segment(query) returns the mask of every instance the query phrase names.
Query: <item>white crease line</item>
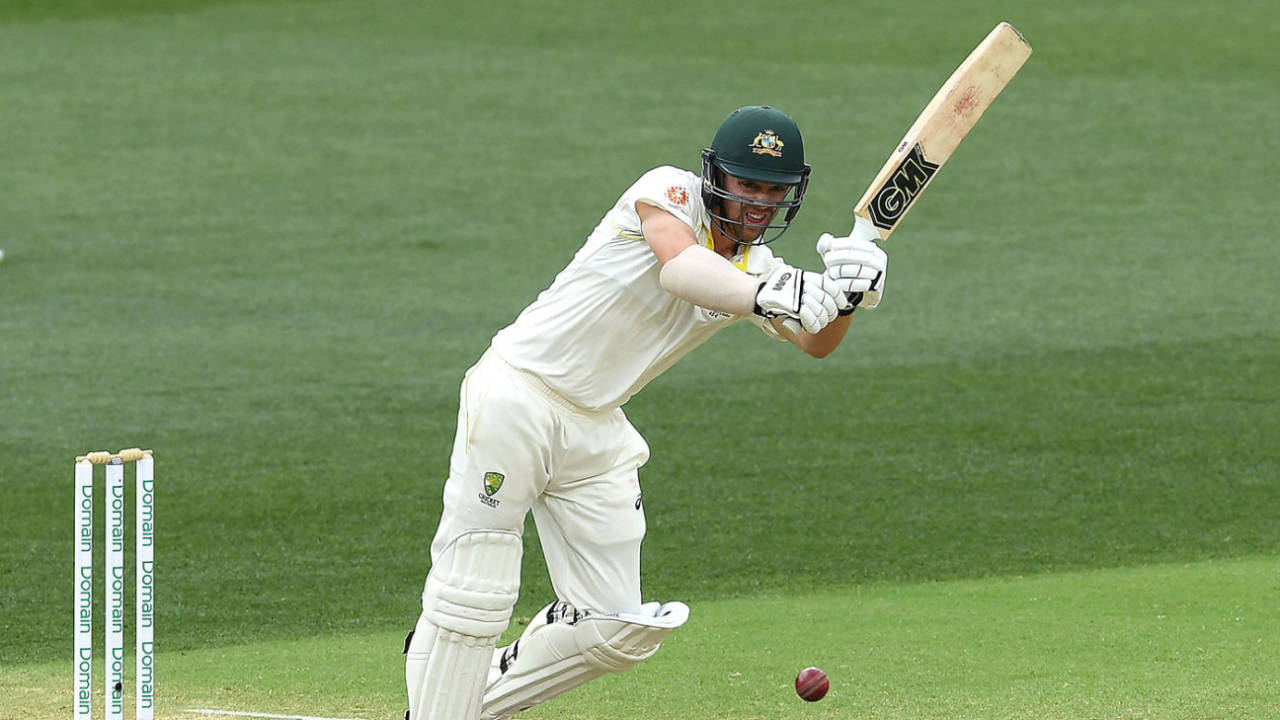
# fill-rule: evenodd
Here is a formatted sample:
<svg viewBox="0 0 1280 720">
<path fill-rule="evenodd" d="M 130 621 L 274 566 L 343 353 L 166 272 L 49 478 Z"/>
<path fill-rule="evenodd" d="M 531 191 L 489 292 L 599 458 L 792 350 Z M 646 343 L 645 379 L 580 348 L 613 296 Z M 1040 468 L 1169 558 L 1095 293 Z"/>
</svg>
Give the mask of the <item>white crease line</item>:
<svg viewBox="0 0 1280 720">
<path fill-rule="evenodd" d="M 232 716 L 275 719 L 276 720 L 363 720 L 359 718 L 332 718 L 297 715 L 290 715 L 241 711 L 206 709 L 187 709 L 186 712 L 210 715 Z"/>
</svg>

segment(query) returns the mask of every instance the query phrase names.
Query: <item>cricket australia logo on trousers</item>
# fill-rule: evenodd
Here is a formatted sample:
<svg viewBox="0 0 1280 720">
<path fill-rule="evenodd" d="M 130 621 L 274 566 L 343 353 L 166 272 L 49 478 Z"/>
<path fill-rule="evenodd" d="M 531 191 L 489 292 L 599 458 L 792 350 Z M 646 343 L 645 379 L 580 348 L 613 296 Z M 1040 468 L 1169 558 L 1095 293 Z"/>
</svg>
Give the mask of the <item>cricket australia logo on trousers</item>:
<svg viewBox="0 0 1280 720">
<path fill-rule="evenodd" d="M 500 501 L 491 497 L 498 492 L 503 483 L 505 478 L 502 474 L 495 472 L 486 472 L 483 478 L 483 482 L 484 492 L 478 496 L 480 501 L 488 506 L 496 508 L 500 503 Z"/>
</svg>

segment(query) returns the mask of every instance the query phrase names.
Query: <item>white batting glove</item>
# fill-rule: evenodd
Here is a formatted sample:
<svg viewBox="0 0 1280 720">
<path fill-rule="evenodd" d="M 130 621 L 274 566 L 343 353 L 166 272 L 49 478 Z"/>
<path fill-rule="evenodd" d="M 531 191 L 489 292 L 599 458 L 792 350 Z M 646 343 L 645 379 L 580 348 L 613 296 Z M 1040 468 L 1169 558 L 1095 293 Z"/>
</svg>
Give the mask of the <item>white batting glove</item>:
<svg viewBox="0 0 1280 720">
<path fill-rule="evenodd" d="M 806 271 L 787 265 L 780 265 L 764 277 L 757 294 L 755 313 L 765 318 L 786 317 L 798 320 L 802 328 L 809 333 L 818 333 L 837 316 L 839 311 L 839 299 L 844 293 L 839 283 L 823 274 Z"/>
<path fill-rule="evenodd" d="M 857 215 L 853 231 L 848 237 L 835 237 L 826 232 L 818 239 L 817 248 L 827 269 L 825 275 L 838 283 L 844 292 L 840 305 L 840 314 L 849 314 L 857 307 L 875 308 L 882 298 L 887 271 L 887 255 L 874 241 L 880 237 L 871 222 Z"/>
</svg>

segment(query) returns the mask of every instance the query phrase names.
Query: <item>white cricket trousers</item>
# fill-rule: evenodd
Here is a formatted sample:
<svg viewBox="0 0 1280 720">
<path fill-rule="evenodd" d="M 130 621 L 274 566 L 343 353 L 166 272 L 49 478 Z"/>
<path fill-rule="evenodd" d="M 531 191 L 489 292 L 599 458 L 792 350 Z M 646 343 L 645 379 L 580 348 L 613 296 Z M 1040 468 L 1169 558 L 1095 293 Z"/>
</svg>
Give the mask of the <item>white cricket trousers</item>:
<svg viewBox="0 0 1280 720">
<path fill-rule="evenodd" d="M 522 534 L 526 515 L 532 511 L 556 597 L 577 607 L 607 613 L 635 613 L 641 610 L 640 549 L 646 526 L 637 471 L 649 458 L 648 445 L 619 409 L 593 412 L 574 406 L 532 374 L 513 368 L 491 349 L 467 372 L 461 387 L 458 420 L 441 520 L 431 547 L 433 562 L 455 537 L 468 529 L 503 530 Z"/>
</svg>

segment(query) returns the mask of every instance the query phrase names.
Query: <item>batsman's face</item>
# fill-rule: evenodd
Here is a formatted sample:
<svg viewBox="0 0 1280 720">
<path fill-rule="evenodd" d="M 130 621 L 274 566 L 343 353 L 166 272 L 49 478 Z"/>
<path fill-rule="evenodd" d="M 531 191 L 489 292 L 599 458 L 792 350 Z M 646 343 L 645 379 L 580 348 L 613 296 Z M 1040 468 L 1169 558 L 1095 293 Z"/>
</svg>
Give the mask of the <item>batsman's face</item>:
<svg viewBox="0 0 1280 720">
<path fill-rule="evenodd" d="M 725 190 L 742 198 L 747 202 L 724 200 L 724 216 L 730 220 L 743 223 L 742 240 L 751 241 L 760 237 L 777 213 L 776 203 L 784 201 L 793 187 L 789 185 L 768 183 L 725 175 Z M 751 204 L 752 200 L 760 201 L 760 204 Z"/>
</svg>

